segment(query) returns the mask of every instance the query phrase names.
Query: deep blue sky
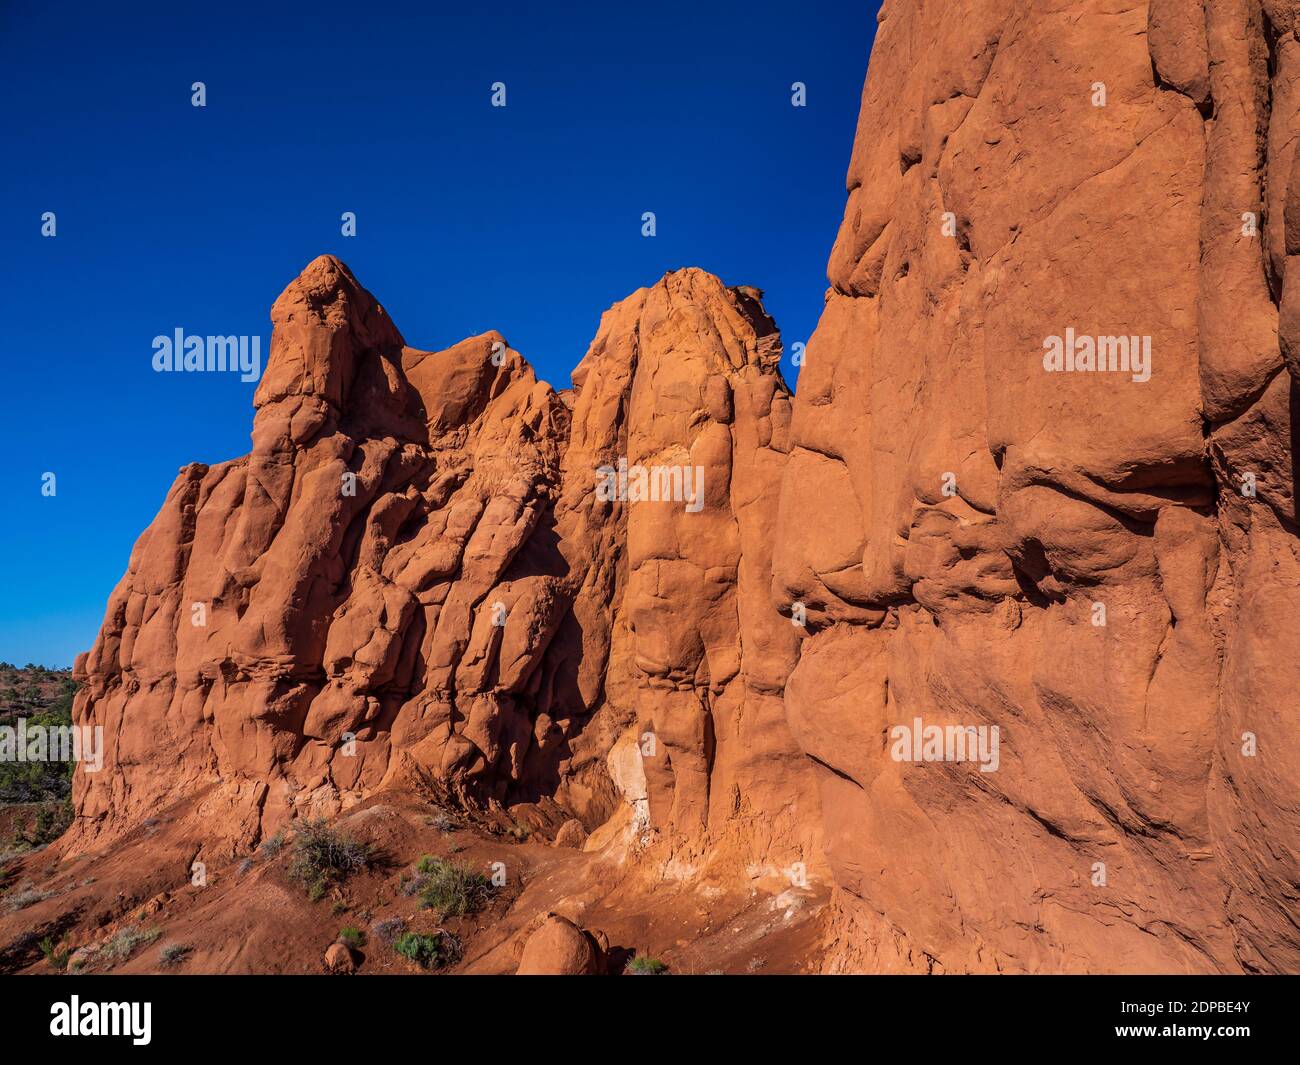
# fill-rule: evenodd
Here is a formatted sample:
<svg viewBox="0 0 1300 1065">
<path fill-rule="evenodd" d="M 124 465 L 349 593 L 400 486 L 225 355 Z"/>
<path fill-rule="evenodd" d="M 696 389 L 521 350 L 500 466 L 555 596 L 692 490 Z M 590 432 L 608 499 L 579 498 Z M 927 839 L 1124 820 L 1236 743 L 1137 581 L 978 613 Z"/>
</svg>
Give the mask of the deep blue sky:
<svg viewBox="0 0 1300 1065">
<path fill-rule="evenodd" d="M 136 538 L 154 516 L 181 464 L 220 461 L 248 451 L 253 385 L 214 375 L 153 373 L 151 339 L 179 327 L 196 334 L 260 334 L 266 356 L 271 302 L 305 264 L 322 252 L 336 253 L 383 303 L 411 345 L 435 349 L 495 327 L 557 388 L 566 387 L 607 306 L 671 269 L 692 264 L 762 290 L 787 343 L 808 338 L 823 304 L 826 260 L 844 207 L 844 181 L 878 3 L 670 1 L 653 5 L 492 3 L 471 14 L 441 14 L 444 4 L 278 4 L 60 5 L 0 0 L 0 301 L 6 448 L 0 471 L 6 519 L 0 523 L 0 660 L 65 665 L 90 645 Z M 358 236 L 340 235 L 341 212 L 357 212 Z M 506 83 L 508 107 L 490 107 L 490 85 Z M 40 236 L 42 212 L 57 213 L 57 237 Z M 641 237 L 642 212 L 657 213 L 658 236 Z M 191 107 L 192 82 L 207 83 L 207 107 Z M 792 82 L 807 83 L 807 107 L 791 107 Z M 43 472 L 57 473 L 57 496 L 40 495 Z"/>
</svg>

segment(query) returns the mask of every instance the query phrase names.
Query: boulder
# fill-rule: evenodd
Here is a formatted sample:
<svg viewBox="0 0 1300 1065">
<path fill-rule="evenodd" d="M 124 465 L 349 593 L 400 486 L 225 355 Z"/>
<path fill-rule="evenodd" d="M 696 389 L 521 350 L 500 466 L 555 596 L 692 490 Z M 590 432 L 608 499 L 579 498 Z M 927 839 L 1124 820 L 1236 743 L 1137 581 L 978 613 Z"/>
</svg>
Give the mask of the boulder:
<svg viewBox="0 0 1300 1065">
<path fill-rule="evenodd" d="M 576 819 L 569 819 L 561 825 L 554 838 L 555 847 L 576 848 L 580 849 L 586 841 L 588 835 L 581 822 Z"/>
<path fill-rule="evenodd" d="M 600 968 L 600 958 L 593 937 L 564 917 L 552 913 L 527 939 L 516 975 L 596 975 Z"/>
<path fill-rule="evenodd" d="M 335 942 L 328 947 L 325 953 L 324 961 L 326 968 L 331 974 L 340 975 L 349 975 L 355 972 L 357 967 L 355 957 L 352 951 L 345 943 Z"/>
</svg>

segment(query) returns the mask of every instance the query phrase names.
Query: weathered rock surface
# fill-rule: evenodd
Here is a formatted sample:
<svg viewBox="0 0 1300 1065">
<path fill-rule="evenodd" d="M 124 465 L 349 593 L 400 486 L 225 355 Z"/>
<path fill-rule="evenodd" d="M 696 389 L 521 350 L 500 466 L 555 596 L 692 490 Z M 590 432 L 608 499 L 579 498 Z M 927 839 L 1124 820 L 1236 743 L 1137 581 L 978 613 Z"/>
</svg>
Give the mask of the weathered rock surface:
<svg viewBox="0 0 1300 1065">
<path fill-rule="evenodd" d="M 830 260 L 831 292 L 801 375 L 776 541 L 774 600 L 781 610 L 806 609 L 806 637 L 785 694 L 790 723 L 820 774 L 828 854 L 839 890 L 836 967 L 925 971 L 1297 971 L 1300 961 L 1294 902 L 1300 877 L 1300 734 L 1288 619 L 1300 609 L 1300 555 L 1295 516 L 1291 293 L 1300 285 L 1291 205 L 1300 66 L 1293 5 L 1159 1 L 1123 9 L 985 1 L 946 7 L 888 0 L 871 60 L 848 181 L 849 206 Z M 927 724 L 999 728 L 1000 767 L 893 759 L 893 728 Z M 1044 343 L 1067 333 L 1151 340 L 1150 373 L 1046 370 Z"/>
<path fill-rule="evenodd" d="M 620 845 L 705 848 L 733 839 L 736 861 L 807 858 L 818 830 L 810 776 L 784 722 L 781 693 L 797 639 L 769 603 L 770 555 L 791 398 L 779 374 L 780 341 L 754 290 L 730 289 L 698 269 L 675 272 L 610 309 L 569 393 L 554 393 L 495 332 L 435 353 L 409 348 L 382 308 L 335 258 L 319 257 L 274 303 L 270 361 L 256 394 L 252 454 L 228 463 L 183 468 L 159 516 L 139 540 L 94 649 L 79 662 L 78 721 L 104 725 L 109 759 L 104 772 L 78 777 L 76 841 L 118 834 L 171 798 L 203 790 L 213 845 L 240 851 L 297 815 L 331 815 L 385 786 L 421 779 L 476 803 L 548 802 Z M 626 492 L 602 475 L 629 467 Z M 637 468 L 648 469 L 648 498 L 639 498 Z"/>
<path fill-rule="evenodd" d="M 119 838 L 176 796 L 199 796 L 205 847 L 238 855 L 297 815 L 332 815 L 392 786 L 429 785 L 477 805 L 527 807 L 560 835 L 557 862 L 613 856 L 627 876 L 599 894 L 655 902 L 635 873 L 708 892 L 761 881 L 833 882 L 823 967 L 835 971 L 1300 972 L 1300 735 L 1290 621 L 1300 610 L 1300 560 L 1294 479 L 1300 332 L 1300 207 L 1296 201 L 1300 52 L 1295 4 L 1161 0 L 1133 7 L 887 0 L 871 60 L 825 306 L 794 401 L 779 375 L 780 340 L 755 291 L 682 269 L 609 309 L 569 391 L 553 392 L 495 332 L 435 353 L 415 350 L 337 259 L 317 258 L 274 304 L 271 359 L 256 395 L 252 453 L 227 464 L 185 467 L 133 554 L 93 650 L 78 663 L 77 722 L 105 726 L 106 768 L 76 777 L 77 822 L 61 846 L 71 851 Z M 556 918 L 524 944 L 528 969 L 586 968 L 580 929 Z M 984 760 L 903 758 L 898 731 L 917 722 L 985 743 Z"/>
</svg>

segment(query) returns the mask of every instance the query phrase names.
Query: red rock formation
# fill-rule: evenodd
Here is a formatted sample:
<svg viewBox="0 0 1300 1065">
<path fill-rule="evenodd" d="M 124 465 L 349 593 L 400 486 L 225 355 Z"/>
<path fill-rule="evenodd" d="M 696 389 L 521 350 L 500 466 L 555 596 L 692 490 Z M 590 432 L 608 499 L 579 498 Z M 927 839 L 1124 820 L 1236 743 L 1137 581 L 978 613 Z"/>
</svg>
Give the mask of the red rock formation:
<svg viewBox="0 0 1300 1065">
<path fill-rule="evenodd" d="M 332 813 L 408 781 L 432 781 L 470 803 L 526 805 L 562 841 L 629 862 L 614 897 L 638 899 L 635 873 L 731 888 L 798 863 L 835 884 L 824 962 L 831 971 L 1296 971 L 1300 747 L 1289 620 L 1300 608 L 1293 423 L 1300 363 L 1300 206 L 1293 202 L 1300 54 L 1295 3 L 1163 0 L 1133 7 L 887 1 L 869 70 L 826 304 L 794 403 L 778 373 L 779 340 L 754 291 L 681 270 L 610 309 L 568 392 L 555 394 L 496 333 L 435 353 L 413 350 L 341 263 L 321 257 L 275 302 L 271 360 L 257 393 L 252 454 L 215 467 L 187 466 L 136 548 L 94 649 L 81 661 L 77 721 L 106 727 L 107 767 L 76 781 L 79 818 L 66 847 L 117 838 L 173 796 L 200 795 L 204 832 L 234 854 L 298 814 Z M 930 752 L 899 746 L 917 721 L 986 746 Z M 503 968 L 504 945 L 478 965 Z"/>
<path fill-rule="evenodd" d="M 802 371 L 778 528 L 774 600 L 786 613 L 803 603 L 808 632 L 785 696 L 791 725 L 820 773 L 829 857 L 839 892 L 836 966 L 929 971 L 1295 971 L 1300 965 L 1293 899 L 1300 876 L 1300 747 L 1287 621 L 1300 607 L 1300 567 L 1293 488 L 1295 384 L 1283 364 L 1290 351 L 1291 172 L 1297 126 L 1295 4 L 1155 2 L 1127 9 L 986 2 L 950 7 L 888 0 L 880 18 L 849 175 L 849 206 L 830 260 L 831 293 Z M 998 727 L 1001 766 L 894 760 L 891 729 L 919 718 L 926 724 Z M 1149 381 L 1137 372 L 1047 371 L 1045 341 L 1075 335 L 1150 337 Z"/>
<path fill-rule="evenodd" d="M 770 550 L 791 398 L 779 376 L 779 341 L 753 290 L 732 290 L 698 270 L 676 272 L 610 310 L 569 394 L 557 395 L 493 332 L 435 354 L 409 348 L 381 308 L 335 258 L 317 258 L 274 304 L 271 357 L 256 396 L 252 454 L 228 464 L 183 468 L 159 516 L 139 541 L 95 647 L 77 668 L 86 682 L 76 719 L 106 727 L 107 769 L 77 778 L 78 839 L 118 834 L 171 798 L 204 789 L 209 832 L 238 851 L 298 814 L 332 814 L 387 785 L 421 777 L 477 802 L 550 802 L 604 833 L 598 841 L 702 848 L 735 837 L 740 859 L 759 858 L 779 840 L 782 862 L 802 860 L 817 832 L 807 773 L 785 725 L 780 693 L 796 647 L 792 627 L 769 608 Z M 677 500 L 600 498 L 601 467 L 666 468 Z"/>
</svg>

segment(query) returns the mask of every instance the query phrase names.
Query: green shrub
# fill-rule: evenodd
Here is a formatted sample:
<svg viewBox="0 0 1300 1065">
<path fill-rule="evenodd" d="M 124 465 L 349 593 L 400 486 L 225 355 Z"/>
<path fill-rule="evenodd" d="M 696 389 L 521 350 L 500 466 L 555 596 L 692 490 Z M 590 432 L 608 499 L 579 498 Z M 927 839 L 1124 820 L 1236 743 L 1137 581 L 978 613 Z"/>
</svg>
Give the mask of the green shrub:
<svg viewBox="0 0 1300 1065">
<path fill-rule="evenodd" d="M 285 844 L 284 833 L 280 832 L 275 835 L 263 841 L 258 848 L 260 854 L 268 860 L 273 859 L 281 852 Z"/>
<path fill-rule="evenodd" d="M 649 975 L 653 976 L 667 974 L 668 966 L 657 958 L 637 956 L 631 959 L 626 966 L 624 972 L 631 975 Z"/>
<path fill-rule="evenodd" d="M 366 945 L 366 934 L 354 926 L 347 926 L 340 930 L 337 937 L 337 941 L 342 943 L 354 950 L 359 950 Z"/>
<path fill-rule="evenodd" d="M 27 839 L 35 847 L 41 847 L 59 838 L 71 825 L 75 816 L 72 800 L 68 798 L 59 802 L 46 804 L 41 807 L 29 827 Z"/>
<path fill-rule="evenodd" d="M 160 936 L 159 929 L 143 929 L 136 927 L 123 929 L 118 932 L 99 948 L 96 956 L 106 958 L 111 962 L 118 962 L 128 960 L 138 947 L 150 945 Z"/>
<path fill-rule="evenodd" d="M 191 946 L 174 943 L 168 943 L 159 950 L 159 961 L 162 966 L 169 967 L 177 965 L 193 951 Z"/>
<path fill-rule="evenodd" d="M 465 865 L 425 855 L 416 866 L 419 884 L 419 895 L 423 906 L 437 912 L 441 917 L 462 916 L 478 912 L 491 896 L 493 888 L 487 877 L 475 872 Z"/>
<path fill-rule="evenodd" d="M 39 942 L 39 948 L 51 967 L 59 971 L 66 970 L 71 953 L 68 949 L 58 950 L 58 944 L 50 936 L 46 936 Z"/>
<path fill-rule="evenodd" d="M 441 968 L 459 961 L 463 953 L 463 948 L 459 939 L 450 933 L 440 930 L 432 934 L 408 932 L 399 937 L 393 945 L 395 952 L 426 969 Z"/>
<path fill-rule="evenodd" d="M 343 882 L 352 874 L 370 868 L 375 859 L 371 846 L 331 829 L 323 820 L 305 820 L 299 826 L 293 840 L 289 876 L 306 886 L 309 899 L 317 901 L 324 896 L 330 886 Z"/>
</svg>

